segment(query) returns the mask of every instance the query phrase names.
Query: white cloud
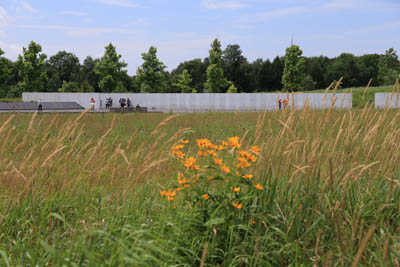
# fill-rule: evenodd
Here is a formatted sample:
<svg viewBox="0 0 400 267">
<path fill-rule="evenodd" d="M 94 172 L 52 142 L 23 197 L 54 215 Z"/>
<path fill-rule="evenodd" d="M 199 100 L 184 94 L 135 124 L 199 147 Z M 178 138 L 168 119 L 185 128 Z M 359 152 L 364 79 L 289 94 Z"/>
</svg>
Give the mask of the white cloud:
<svg viewBox="0 0 400 267">
<path fill-rule="evenodd" d="M 104 4 L 109 5 L 125 7 L 137 8 L 141 7 L 143 7 L 139 5 L 127 0 L 92 0 L 95 2 Z"/>
<path fill-rule="evenodd" d="M 10 18 L 7 12 L 4 8 L 0 6 L 0 29 L 9 23 Z"/>
<path fill-rule="evenodd" d="M 203 0 L 203 4 L 205 8 L 210 9 L 240 9 L 245 8 L 248 6 L 240 2 L 234 1 L 227 1 L 221 2 L 214 0 Z"/>
<path fill-rule="evenodd" d="M 4 42 L 0 40 L 0 45 L 1 49 L 5 52 L 5 55 L 4 56 L 12 60 L 16 60 L 18 56 L 21 52 L 22 50 L 22 46 L 16 44 L 12 44 Z"/>
<path fill-rule="evenodd" d="M 37 11 L 36 9 L 32 7 L 29 3 L 25 2 L 21 2 L 22 9 L 30 13 L 36 13 Z"/>
<path fill-rule="evenodd" d="M 73 16 L 82 17 L 88 16 L 88 13 L 76 11 L 63 11 L 59 12 L 59 14 L 64 15 L 69 15 Z"/>
</svg>

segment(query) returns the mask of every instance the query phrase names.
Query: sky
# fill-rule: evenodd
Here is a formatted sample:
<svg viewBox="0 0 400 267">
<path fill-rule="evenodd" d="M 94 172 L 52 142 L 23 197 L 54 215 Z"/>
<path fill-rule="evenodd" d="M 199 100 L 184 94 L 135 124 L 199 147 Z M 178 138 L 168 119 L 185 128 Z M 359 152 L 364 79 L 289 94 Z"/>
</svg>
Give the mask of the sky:
<svg viewBox="0 0 400 267">
<path fill-rule="evenodd" d="M 384 54 L 387 49 L 393 47 L 400 55 L 400 0 L 164 0 L 0 0 L 0 48 L 6 52 L 5 57 L 14 60 L 22 53 L 22 47 L 27 47 L 32 40 L 41 45 L 44 53 L 50 56 L 64 50 L 76 54 L 82 62 L 86 56 L 101 57 L 104 53 L 104 47 L 111 42 L 128 65 L 128 73 L 133 75 L 142 63 L 141 53 L 147 52 L 150 46 L 156 46 L 158 58 L 171 70 L 175 68 L 183 61 L 207 57 L 212 39 L 219 38 L 223 48 L 230 44 L 239 44 L 244 55 L 251 62 L 259 58 L 272 59 L 276 56 L 283 56 L 293 40 L 303 51 L 303 56 L 321 56 L 335 57 L 344 52 L 360 55 L 368 53 Z"/>
</svg>

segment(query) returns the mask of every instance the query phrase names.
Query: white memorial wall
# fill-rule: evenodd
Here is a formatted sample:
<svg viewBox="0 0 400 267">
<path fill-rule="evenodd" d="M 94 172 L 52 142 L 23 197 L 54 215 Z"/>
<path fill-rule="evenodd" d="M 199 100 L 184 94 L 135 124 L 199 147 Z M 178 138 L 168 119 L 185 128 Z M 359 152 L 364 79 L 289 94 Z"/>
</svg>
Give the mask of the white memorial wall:
<svg viewBox="0 0 400 267">
<path fill-rule="evenodd" d="M 143 107 L 147 107 L 148 111 L 171 112 L 194 112 L 217 111 L 247 111 L 270 110 L 278 110 L 278 99 L 287 99 L 289 106 L 300 110 L 307 104 L 310 108 L 323 109 L 331 108 L 333 98 L 335 97 L 334 108 L 352 108 L 352 99 L 351 94 L 347 94 L 339 93 L 335 94 L 313 93 L 296 93 L 292 94 L 278 93 L 241 93 L 233 94 L 211 93 L 186 94 L 174 93 L 156 93 L 152 94 L 148 93 L 23 93 L 22 98 L 24 102 L 35 101 L 41 99 L 42 102 L 76 102 L 85 108 L 89 107 L 91 98 L 95 99 L 95 110 L 105 109 L 106 99 L 110 97 L 113 99 L 113 107 L 119 107 L 119 98 L 130 98 L 133 107 L 137 105 Z"/>
</svg>

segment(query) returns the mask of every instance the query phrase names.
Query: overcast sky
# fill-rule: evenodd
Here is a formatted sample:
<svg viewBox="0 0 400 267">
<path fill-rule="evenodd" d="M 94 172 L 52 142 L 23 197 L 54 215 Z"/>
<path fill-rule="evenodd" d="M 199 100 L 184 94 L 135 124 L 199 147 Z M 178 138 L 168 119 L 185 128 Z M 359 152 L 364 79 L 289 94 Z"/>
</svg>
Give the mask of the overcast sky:
<svg viewBox="0 0 400 267">
<path fill-rule="evenodd" d="M 104 46 L 111 42 L 117 47 L 117 51 L 128 64 L 128 73 L 135 74 L 138 66 L 142 64 L 141 53 L 148 51 L 149 45 L 155 45 L 158 49 L 158 57 L 171 70 L 183 61 L 207 57 L 211 41 L 215 38 L 221 39 L 223 48 L 230 44 L 239 44 L 245 56 L 251 61 L 258 58 L 271 59 L 278 55 L 284 55 L 293 35 L 295 43 L 301 47 L 305 56 L 316 56 L 323 55 L 334 57 L 343 52 L 348 52 L 358 55 L 369 53 L 383 53 L 392 46 L 400 54 L 400 0 L 204 0 L 22 0 L 0 0 L 0 48 L 6 52 L 6 57 L 15 60 L 22 50 L 32 40 L 42 45 L 44 53 L 50 56 L 62 50 L 75 53 L 82 61 L 86 56 L 101 57 L 104 52 Z"/>
</svg>

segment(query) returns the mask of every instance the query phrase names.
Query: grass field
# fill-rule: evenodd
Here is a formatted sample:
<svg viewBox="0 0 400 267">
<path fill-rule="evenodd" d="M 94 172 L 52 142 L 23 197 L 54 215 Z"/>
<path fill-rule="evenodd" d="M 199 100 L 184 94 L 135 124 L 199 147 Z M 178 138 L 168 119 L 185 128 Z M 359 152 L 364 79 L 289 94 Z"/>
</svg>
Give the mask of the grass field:
<svg viewBox="0 0 400 267">
<path fill-rule="evenodd" d="M 229 266 L 400 266 L 400 114 L 394 110 L 378 110 L 368 107 L 354 110 L 310 110 L 257 113 L 211 113 L 178 115 L 158 114 L 17 114 L 0 114 L 0 261 L 2 265 L 15 266 Z"/>
</svg>

